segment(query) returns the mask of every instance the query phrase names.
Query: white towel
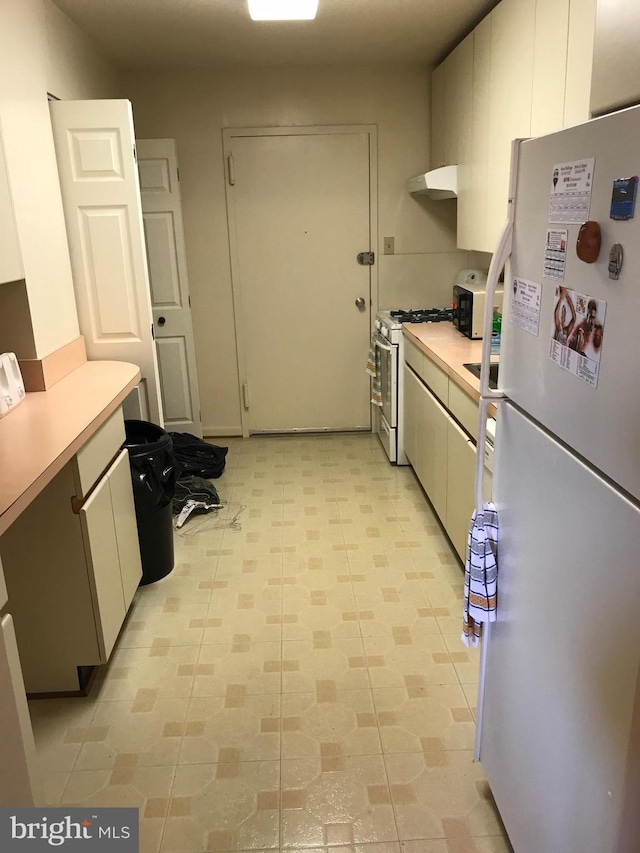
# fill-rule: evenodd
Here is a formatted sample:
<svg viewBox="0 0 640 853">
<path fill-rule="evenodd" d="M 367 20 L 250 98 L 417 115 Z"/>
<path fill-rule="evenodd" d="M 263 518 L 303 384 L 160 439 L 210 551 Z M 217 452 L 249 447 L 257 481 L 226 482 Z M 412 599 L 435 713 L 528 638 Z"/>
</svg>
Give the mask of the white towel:
<svg viewBox="0 0 640 853">
<path fill-rule="evenodd" d="M 465 568 L 462 641 L 465 646 L 477 646 L 481 636 L 481 622 L 495 622 L 497 605 L 497 578 L 498 572 L 497 557 L 499 532 L 497 511 L 494 503 L 484 503 L 483 512 L 472 515 L 468 537 L 467 558 Z"/>
<path fill-rule="evenodd" d="M 380 350 L 375 344 L 377 335 L 374 333 L 371 339 L 366 370 L 368 374 L 372 377 L 372 393 L 371 402 L 381 407 L 382 405 L 381 382 L 381 359 Z"/>
</svg>

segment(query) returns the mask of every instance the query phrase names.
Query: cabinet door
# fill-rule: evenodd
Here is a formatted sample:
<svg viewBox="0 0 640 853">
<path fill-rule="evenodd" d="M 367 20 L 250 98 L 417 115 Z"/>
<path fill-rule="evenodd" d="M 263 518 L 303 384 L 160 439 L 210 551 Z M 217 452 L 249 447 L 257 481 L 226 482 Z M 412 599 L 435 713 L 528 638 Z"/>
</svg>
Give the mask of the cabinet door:
<svg viewBox="0 0 640 853">
<path fill-rule="evenodd" d="M 109 481 L 109 477 L 105 476 L 99 483 L 80 511 L 90 582 L 94 599 L 94 610 L 100 650 L 101 662 L 107 662 L 126 614 L 120 568 L 117 538 Z"/>
<path fill-rule="evenodd" d="M 15 281 L 23 278 L 23 270 L 11 197 L 3 151 L 0 138 L 0 283 Z"/>
<path fill-rule="evenodd" d="M 432 77 L 431 127 L 431 153 L 430 160 L 432 169 L 438 168 L 445 165 L 445 78 L 446 68 L 444 62 L 433 70 Z"/>
<path fill-rule="evenodd" d="M 450 418 L 447 425 L 448 438 L 447 445 L 447 491 L 445 527 L 453 545 L 464 563 L 466 557 L 467 539 L 470 521 L 475 505 L 475 480 L 476 448 L 463 430 Z"/>
<path fill-rule="evenodd" d="M 403 414 L 404 446 L 405 452 L 410 462 L 415 469 L 417 458 L 417 419 L 418 397 L 421 382 L 406 364 L 403 366 L 404 374 L 404 393 Z"/>
<path fill-rule="evenodd" d="M 0 807 L 25 807 L 40 804 L 39 785 L 37 778 L 35 748 L 21 671 L 12 617 L 6 614 L 0 621 L 0 765 L 3 769 L 0 773 Z"/>
<path fill-rule="evenodd" d="M 569 0 L 536 0 L 535 36 L 530 136 L 540 136 L 559 130 L 563 127 L 565 106 L 565 86 L 569 16 Z"/>
<path fill-rule="evenodd" d="M 592 92 L 592 70 L 594 66 L 594 46 L 597 0 L 570 0 L 565 91 L 565 108 L 563 126 L 568 127 L 585 122 L 590 118 L 590 100 Z M 600 4 L 603 16 L 608 13 L 604 4 Z M 629 32 L 635 40 L 638 28 Z M 633 56 L 637 56 L 635 45 Z M 636 74 L 634 81 L 638 79 Z"/>
<path fill-rule="evenodd" d="M 535 0 L 502 0 L 491 12 L 491 59 L 489 105 L 489 133 L 486 224 L 487 228 L 484 244 L 473 248 L 493 252 L 507 217 L 508 194 L 512 140 L 530 136 L 535 18 Z M 562 81 L 561 90 L 565 87 Z"/>
<path fill-rule="evenodd" d="M 458 177 L 459 183 L 457 209 L 457 244 L 459 248 L 473 250 L 484 249 L 486 244 L 487 173 L 488 167 L 489 123 L 489 97 L 491 50 L 491 15 L 487 15 L 478 25 L 473 33 L 472 107 L 470 117 L 470 145 L 463 144 L 460 154 Z"/>
<path fill-rule="evenodd" d="M 447 165 L 458 164 L 465 144 L 469 139 L 469 126 L 472 108 L 473 62 L 473 34 L 469 34 L 449 55 L 445 61 L 445 161 Z"/>
<path fill-rule="evenodd" d="M 132 488 L 128 451 L 124 449 L 107 473 L 111 496 L 120 568 L 125 612 L 129 607 L 140 581 L 142 574 L 141 559 Z"/>
<path fill-rule="evenodd" d="M 440 519 L 444 522 L 446 510 L 447 426 L 448 417 L 445 410 L 427 388 L 421 384 L 419 390 L 417 412 L 417 459 L 416 472 L 430 500 Z"/>
<path fill-rule="evenodd" d="M 597 3 L 597 11 L 593 57 L 593 74 L 591 80 L 591 110 L 594 115 L 600 115 L 622 107 L 640 102 L 640 53 L 638 49 L 638 33 L 640 29 L 640 4 L 631 0 L 610 0 Z"/>
</svg>

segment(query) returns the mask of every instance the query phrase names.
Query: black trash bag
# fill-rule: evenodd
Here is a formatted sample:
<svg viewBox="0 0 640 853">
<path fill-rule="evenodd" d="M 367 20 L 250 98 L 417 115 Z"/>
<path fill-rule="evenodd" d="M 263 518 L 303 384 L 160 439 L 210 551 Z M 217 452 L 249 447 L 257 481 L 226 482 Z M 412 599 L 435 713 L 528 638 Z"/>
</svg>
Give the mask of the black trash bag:
<svg viewBox="0 0 640 853">
<path fill-rule="evenodd" d="M 172 443 L 168 433 L 156 425 L 148 422 L 132 420 L 125 421 L 126 438 L 123 446 L 128 449 L 136 511 L 151 512 L 167 506 L 173 500 L 176 478 L 176 474 Z"/>
<path fill-rule="evenodd" d="M 137 420 L 125 420 L 126 439 L 123 446 L 128 449 L 143 574 L 141 585 L 155 582 L 170 573 L 174 566 L 174 551 L 172 517 L 172 503 L 175 489 L 176 473 L 171 438 L 166 431 L 153 423 Z"/>
<path fill-rule="evenodd" d="M 205 478 L 219 478 L 223 472 L 226 463 L 227 447 L 220 447 L 210 444 L 191 434 L 172 432 L 170 433 L 173 443 L 173 450 L 178 470 L 177 475 L 178 479 L 182 479 L 186 475 L 195 475 Z"/>
<path fill-rule="evenodd" d="M 188 518 L 193 514 L 205 513 L 221 507 L 223 504 L 215 487 L 207 480 L 198 476 L 187 475 L 177 481 L 175 495 L 173 501 L 173 511 L 176 529 L 182 527 Z"/>
</svg>

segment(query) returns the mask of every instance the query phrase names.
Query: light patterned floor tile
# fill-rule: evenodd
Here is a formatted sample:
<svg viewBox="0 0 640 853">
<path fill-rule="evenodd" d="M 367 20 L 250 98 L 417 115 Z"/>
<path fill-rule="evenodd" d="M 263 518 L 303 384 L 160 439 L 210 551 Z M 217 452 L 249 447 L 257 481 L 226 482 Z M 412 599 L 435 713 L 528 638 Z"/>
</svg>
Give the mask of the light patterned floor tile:
<svg viewBox="0 0 640 853">
<path fill-rule="evenodd" d="M 175 536 L 176 565 L 169 577 L 141 589 L 110 666 L 101 670 L 86 704 L 43 703 L 34 724 L 50 802 L 142 805 L 143 851 L 235 853 L 288 853 L 302 847 L 306 853 L 510 853 L 479 765 L 471 762 L 472 710 L 476 704 L 477 652 L 460 645 L 462 570 L 410 467 L 390 467 L 375 434 L 232 438 L 226 468 L 216 486 L 224 499 L 243 505 L 240 530 L 204 528 L 192 536 Z"/>
<path fill-rule="evenodd" d="M 201 646 L 193 688 L 193 697 L 214 696 L 225 696 L 229 703 L 236 702 L 241 703 L 246 695 L 265 694 L 281 694 L 282 648 L 279 642 L 252 643 L 243 637 L 231 646 L 220 644 Z"/>
<path fill-rule="evenodd" d="M 188 764 L 267 760 L 280 760 L 280 695 L 246 695 L 227 701 L 228 697 L 191 698 L 179 759 L 179 764 Z"/>
<path fill-rule="evenodd" d="M 445 840 L 431 840 L 407 841 L 403 842 L 403 853 L 513 853 L 507 839 L 501 836 L 479 837 L 452 838 Z"/>
<path fill-rule="evenodd" d="M 434 752 L 385 755 L 385 761 L 400 838 L 404 840 L 427 838 L 469 838 L 475 836 L 498 836 L 503 834 L 503 829 L 480 765 L 473 761 L 472 751 L 452 751 L 438 750 Z"/>
<path fill-rule="evenodd" d="M 69 778 L 71 771 L 48 771 L 42 772 L 40 778 L 43 794 L 45 804 L 50 807 L 57 807 L 61 799 Z"/>
<path fill-rule="evenodd" d="M 472 715 L 461 687 L 456 684 L 432 685 L 414 690 L 410 687 L 373 690 L 373 694 L 384 752 L 391 753 L 453 749 L 472 749 L 474 744 L 475 728 Z"/>
<path fill-rule="evenodd" d="M 282 759 L 304 758 L 311 757 L 320 759 L 327 768 L 344 756 L 378 754 L 382 751 L 371 693 L 368 689 L 337 691 L 333 701 L 318 701 L 317 692 L 284 694 L 282 698 Z"/>
<path fill-rule="evenodd" d="M 436 617 L 426 596 L 418 594 L 411 597 L 399 594 L 392 585 L 380 589 L 380 595 L 372 596 L 356 596 L 356 606 L 363 638 L 382 637 L 392 638 L 395 645 L 411 645 L 416 637 L 423 635 L 440 635 Z"/>
<path fill-rule="evenodd" d="M 282 760 L 282 846 L 301 848 L 317 845 L 332 845 L 397 840 L 397 834 L 384 764 L 381 756 L 376 755 L 352 757 L 329 754 L 330 749 L 324 759 L 333 758 L 332 762 L 324 764 L 331 769 L 323 769 L 322 759 L 306 759 Z"/>
<path fill-rule="evenodd" d="M 458 678 L 443 640 L 439 635 L 425 635 L 415 636 L 413 644 L 397 645 L 393 638 L 383 637 L 367 638 L 364 642 L 372 687 L 377 688 L 410 686 L 417 689 L 424 685 L 443 684 L 458 684 Z"/>
<path fill-rule="evenodd" d="M 337 690 L 366 688 L 370 687 L 362 640 L 357 638 L 330 640 L 324 644 L 311 641 L 283 641 L 282 686 L 282 693 L 299 692 L 315 692 L 320 696 L 331 697 Z"/>
<path fill-rule="evenodd" d="M 86 736 L 75 766 L 75 770 L 88 770 L 112 768 L 126 763 L 130 766 L 148 766 L 173 765 L 177 762 L 181 739 L 185 729 L 185 722 L 189 700 L 185 698 L 158 698 L 146 703 L 138 700 L 128 701 L 102 702 L 98 704 L 90 729 Z"/>
<path fill-rule="evenodd" d="M 114 653 L 108 666 L 100 672 L 91 691 L 91 698 L 101 701 L 136 699 L 149 702 L 157 698 L 172 697 L 188 697 L 191 692 L 199 651 L 199 646 L 162 646 L 147 648 L 119 649 Z"/>
<path fill-rule="evenodd" d="M 39 766 L 43 772 L 72 770 L 82 745 L 85 734 L 89 729 L 97 706 L 93 699 L 73 698 L 69 699 L 36 699 L 28 701 Z"/>
<path fill-rule="evenodd" d="M 177 769 L 162 846 L 162 853 L 197 853 L 238 850 L 275 849 L 279 848 L 279 788 L 280 762 L 253 761 L 218 764 L 181 765 Z"/>
<path fill-rule="evenodd" d="M 140 817 L 140 853 L 155 853 L 159 850 L 175 773 L 175 767 L 157 767 L 133 768 L 124 764 L 111 770 L 89 770 L 75 771 L 71 773 L 60 804 L 64 806 L 105 807 L 135 807 L 139 809 Z"/>
<path fill-rule="evenodd" d="M 204 601 L 180 606 L 169 603 L 161 607 L 156 605 L 148 606 L 138 604 L 130 615 L 118 640 L 118 649 L 180 645 L 185 646 L 191 645 L 200 646 L 204 629 L 204 618 L 207 612 L 208 604 L 208 597 Z"/>
</svg>

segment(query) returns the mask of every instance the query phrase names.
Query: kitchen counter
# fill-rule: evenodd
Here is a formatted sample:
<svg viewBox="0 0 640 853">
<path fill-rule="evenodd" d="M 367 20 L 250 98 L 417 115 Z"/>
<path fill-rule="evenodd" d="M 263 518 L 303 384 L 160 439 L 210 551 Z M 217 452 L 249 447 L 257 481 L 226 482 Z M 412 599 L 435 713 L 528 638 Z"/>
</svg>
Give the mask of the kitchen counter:
<svg viewBox="0 0 640 853">
<path fill-rule="evenodd" d="M 4 532 L 118 407 L 140 380 L 140 369 L 135 365 L 124 362 L 87 361 L 46 391 L 28 393 L 22 403 L 0 420 L 0 535 Z"/>
<path fill-rule="evenodd" d="M 480 381 L 462 365 L 466 363 L 480 363 L 483 344 L 482 340 L 472 340 L 461 334 L 451 322 L 438 323 L 404 324 L 403 329 L 405 335 L 436 364 L 466 393 L 477 402 L 479 398 Z M 495 408 L 492 404 L 489 409 L 489 413 L 495 415 Z M 499 361 L 495 356 L 490 360 Z"/>
</svg>

